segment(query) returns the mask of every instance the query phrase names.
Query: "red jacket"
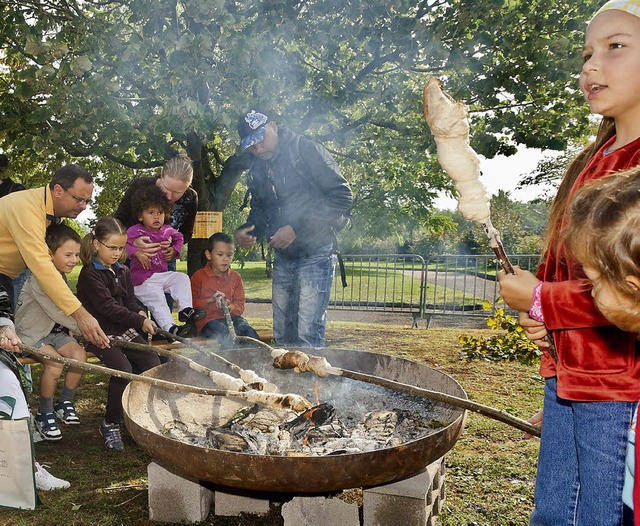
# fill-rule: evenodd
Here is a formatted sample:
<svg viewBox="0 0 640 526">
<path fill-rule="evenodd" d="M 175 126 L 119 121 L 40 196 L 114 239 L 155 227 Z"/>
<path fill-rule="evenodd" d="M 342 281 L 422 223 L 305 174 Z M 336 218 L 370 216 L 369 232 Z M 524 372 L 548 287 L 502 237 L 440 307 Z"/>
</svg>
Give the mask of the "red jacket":
<svg viewBox="0 0 640 526">
<path fill-rule="evenodd" d="M 207 322 L 214 319 L 220 319 L 224 318 L 224 314 L 222 310 L 217 308 L 214 303 L 207 303 L 210 298 L 218 291 L 223 292 L 227 300 L 231 302 L 229 306 L 231 315 L 234 316 L 242 316 L 245 306 L 245 293 L 242 279 L 239 273 L 233 270 L 229 269 L 221 276 L 216 276 L 211 269 L 211 264 L 207 263 L 205 267 L 195 272 L 191 278 L 191 284 L 193 303 L 193 307 L 206 310 L 206 316 L 202 319 L 196 321 L 196 326 L 199 333 Z"/>
<path fill-rule="evenodd" d="M 556 364 L 546 351 L 541 361 L 541 374 L 545 377 L 557 376 L 557 391 L 561 398 L 577 401 L 640 401 L 640 363 L 635 335 L 620 330 L 608 322 L 595 308 L 591 294 L 591 287 L 578 263 L 574 259 L 560 260 L 553 255 L 548 255 L 546 260 L 540 267 L 536 276 L 544 282 L 541 291 L 541 303 L 546 327 L 552 333 L 559 358 Z M 572 189 L 572 193 L 589 181 L 640 164 L 640 138 L 608 154 L 604 154 L 612 139 L 599 150 L 579 175 Z"/>
</svg>

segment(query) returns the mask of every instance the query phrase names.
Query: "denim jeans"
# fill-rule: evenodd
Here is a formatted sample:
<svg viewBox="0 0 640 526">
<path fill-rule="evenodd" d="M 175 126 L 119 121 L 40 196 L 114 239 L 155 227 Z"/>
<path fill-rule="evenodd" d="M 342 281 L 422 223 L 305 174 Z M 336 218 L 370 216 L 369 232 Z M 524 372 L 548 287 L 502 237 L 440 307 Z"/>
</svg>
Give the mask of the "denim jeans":
<svg viewBox="0 0 640 526">
<path fill-rule="evenodd" d="M 336 257 L 332 254 L 332 244 L 323 247 L 310 256 L 294 259 L 281 258 L 277 252 L 273 267 L 272 296 L 274 337 L 278 345 L 287 346 L 302 346 L 323 347 L 325 343 L 326 311 L 329 301 Z"/>
<path fill-rule="evenodd" d="M 227 320 L 221 318 L 216 320 L 209 320 L 200 332 L 201 336 L 218 340 L 222 349 L 228 349 L 234 345 L 229 336 L 229 327 L 227 327 Z M 252 338 L 258 339 L 258 334 L 250 324 L 241 316 L 231 316 L 231 321 L 233 321 L 233 326 L 237 336 L 248 336 Z"/>
<path fill-rule="evenodd" d="M 530 526 L 623 526 L 623 514 L 622 489 L 624 484 L 627 437 L 636 403 L 630 402 L 578 402 L 563 400 L 556 395 L 556 378 L 546 380 L 544 403 L 544 410 L 535 494 L 535 508 L 529 522 Z"/>
</svg>

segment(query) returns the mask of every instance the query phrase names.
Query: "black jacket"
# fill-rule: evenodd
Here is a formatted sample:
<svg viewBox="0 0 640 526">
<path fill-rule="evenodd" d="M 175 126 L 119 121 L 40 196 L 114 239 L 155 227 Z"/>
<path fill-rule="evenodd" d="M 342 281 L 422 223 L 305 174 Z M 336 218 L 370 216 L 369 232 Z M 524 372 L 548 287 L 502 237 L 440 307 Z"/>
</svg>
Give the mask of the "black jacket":
<svg viewBox="0 0 640 526">
<path fill-rule="evenodd" d="M 129 269 L 122 264 L 114 264 L 111 271 L 94 258 L 93 264 L 81 268 L 77 284 L 77 294 L 79 299 L 90 314 L 95 317 L 101 327 L 107 335 L 119 336 L 131 328 L 141 331 L 142 325 L 146 318 L 139 313 L 143 310 L 135 296 Z"/>
<path fill-rule="evenodd" d="M 351 190 L 335 161 L 323 146 L 284 128 L 278 128 L 278 153 L 268 161 L 254 157 L 247 182 L 251 197 L 250 205 L 251 209 L 245 226 L 255 225 L 254 235 L 268 239 L 282 226 L 291 225 L 297 236 L 295 240 L 287 249 L 276 249 L 280 257 L 297 258 L 308 256 L 324 246 L 335 243 L 335 228 L 343 216 L 349 213 L 353 199 Z"/>
</svg>

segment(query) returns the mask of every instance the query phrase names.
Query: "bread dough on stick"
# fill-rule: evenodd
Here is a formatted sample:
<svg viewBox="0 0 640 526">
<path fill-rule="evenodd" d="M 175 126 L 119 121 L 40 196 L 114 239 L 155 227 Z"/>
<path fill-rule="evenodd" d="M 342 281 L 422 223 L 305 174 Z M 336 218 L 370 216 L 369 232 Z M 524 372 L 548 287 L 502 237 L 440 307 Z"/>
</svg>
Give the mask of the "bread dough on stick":
<svg viewBox="0 0 640 526">
<path fill-rule="evenodd" d="M 451 178 L 460 197 L 458 201 L 458 208 L 465 218 L 482 223 L 490 223 L 490 200 L 485 187 L 480 181 L 480 163 L 477 153 L 471 148 L 469 140 L 469 132 L 468 113 L 465 105 L 454 100 L 442 90 L 442 85 L 439 79 L 431 78 L 425 87 L 423 93 L 423 110 L 425 119 L 435 139 L 437 150 L 438 159 L 442 167 Z"/>
</svg>

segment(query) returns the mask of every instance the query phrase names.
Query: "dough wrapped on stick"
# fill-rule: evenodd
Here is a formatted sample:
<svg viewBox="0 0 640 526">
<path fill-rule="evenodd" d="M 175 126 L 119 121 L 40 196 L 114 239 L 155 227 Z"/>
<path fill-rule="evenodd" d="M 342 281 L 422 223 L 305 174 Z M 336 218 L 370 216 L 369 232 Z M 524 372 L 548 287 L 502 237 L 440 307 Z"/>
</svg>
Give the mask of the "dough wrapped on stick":
<svg viewBox="0 0 640 526">
<path fill-rule="evenodd" d="M 427 82 L 423 92 L 423 111 L 425 119 L 435 139 L 439 163 L 452 180 L 459 195 L 458 208 L 465 218 L 481 223 L 490 241 L 490 245 L 496 255 L 499 262 L 507 273 L 514 274 L 513 267 L 504 250 L 498 230 L 493 227 L 490 216 L 490 199 L 485 187 L 480 180 L 480 161 L 477 154 L 470 146 L 469 133 L 468 112 L 465 105 L 455 100 L 443 91 L 441 81 L 434 77 Z"/>
</svg>

